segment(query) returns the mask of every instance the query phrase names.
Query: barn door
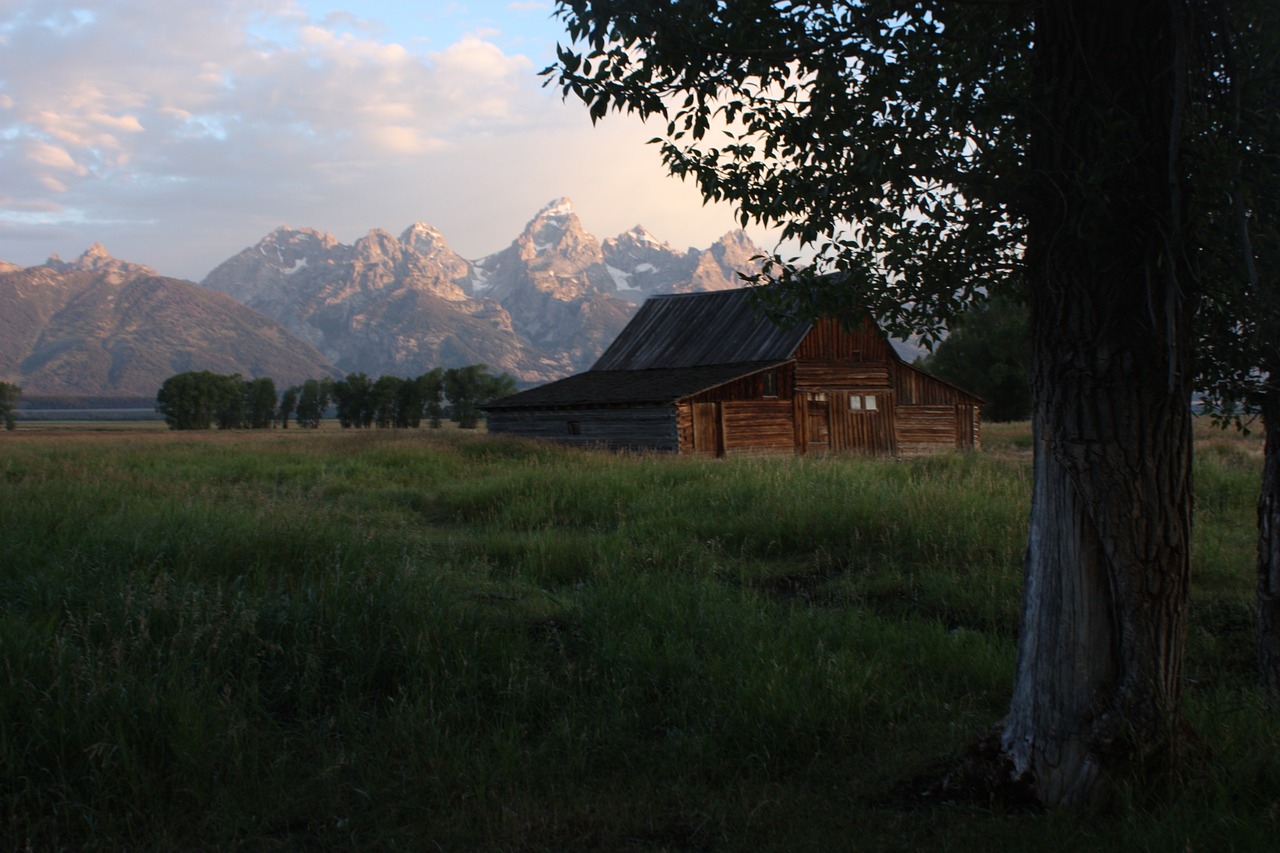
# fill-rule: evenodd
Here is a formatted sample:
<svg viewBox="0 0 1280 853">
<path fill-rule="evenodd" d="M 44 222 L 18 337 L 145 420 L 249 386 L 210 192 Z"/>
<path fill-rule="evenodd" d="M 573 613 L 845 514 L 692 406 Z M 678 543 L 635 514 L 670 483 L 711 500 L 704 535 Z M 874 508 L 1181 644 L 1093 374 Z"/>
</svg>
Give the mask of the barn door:
<svg viewBox="0 0 1280 853">
<path fill-rule="evenodd" d="M 695 453 L 704 453 L 715 455 L 720 454 L 719 429 L 719 419 L 718 407 L 716 403 L 692 403 L 693 434 L 693 449 Z"/>
<path fill-rule="evenodd" d="M 842 451 L 850 450 L 875 455 L 890 455 L 895 452 L 894 437 L 894 401 L 892 392 L 842 392 L 833 392 L 832 411 L 832 449 Z"/>
<path fill-rule="evenodd" d="M 811 392 L 806 395 L 806 452 L 821 451 L 828 449 L 830 445 L 830 406 L 828 395 L 824 392 Z"/>
</svg>

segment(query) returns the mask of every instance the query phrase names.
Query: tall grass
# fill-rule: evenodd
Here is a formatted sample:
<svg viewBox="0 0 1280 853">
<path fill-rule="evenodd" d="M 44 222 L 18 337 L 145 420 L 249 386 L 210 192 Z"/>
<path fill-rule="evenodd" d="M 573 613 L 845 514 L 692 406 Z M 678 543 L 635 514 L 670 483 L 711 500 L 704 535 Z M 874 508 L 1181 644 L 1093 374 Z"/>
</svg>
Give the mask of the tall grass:
<svg viewBox="0 0 1280 853">
<path fill-rule="evenodd" d="M 1274 836 L 1280 793 L 1276 733 L 1253 688 L 1248 618 L 1257 444 L 1216 435 L 1202 438 L 1187 711 L 1202 747 L 1188 760 L 1185 784 L 1162 801 L 1133 797 L 1098 815 L 1005 813 L 993 805 L 925 805 L 911 788 L 986 734 L 1003 713 L 1010 684 L 1030 475 L 1023 433 L 994 431 L 986 452 L 901 462 L 856 458 L 737 458 L 719 461 L 605 454 L 461 433 L 280 432 L 265 434 L 17 433 L 0 442 L 0 839 L 6 849 L 421 849 L 546 850 L 1251 849 Z"/>
</svg>

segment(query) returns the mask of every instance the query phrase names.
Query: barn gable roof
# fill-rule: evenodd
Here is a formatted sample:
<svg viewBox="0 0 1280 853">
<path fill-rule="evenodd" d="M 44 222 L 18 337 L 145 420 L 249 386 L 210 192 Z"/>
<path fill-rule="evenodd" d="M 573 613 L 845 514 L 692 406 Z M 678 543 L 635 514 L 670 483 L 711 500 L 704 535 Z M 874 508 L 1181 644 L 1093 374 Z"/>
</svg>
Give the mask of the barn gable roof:
<svg viewBox="0 0 1280 853">
<path fill-rule="evenodd" d="M 783 326 L 768 317 L 757 305 L 750 288 L 703 293 L 650 297 L 590 370 L 482 405 L 483 410 L 550 409 L 588 407 L 667 405 L 750 374 L 782 365 L 791 361 L 816 322 L 811 320 Z M 902 361 L 890 345 L 886 347 L 887 356 L 911 371 L 922 374 L 980 405 L 983 401 Z"/>
<path fill-rule="evenodd" d="M 800 322 L 784 328 L 770 319 L 756 306 L 751 287 L 717 292 L 660 296 L 649 298 L 593 367 L 591 371 L 626 371 L 683 368 L 789 360 L 812 326 L 812 322 Z"/>
</svg>

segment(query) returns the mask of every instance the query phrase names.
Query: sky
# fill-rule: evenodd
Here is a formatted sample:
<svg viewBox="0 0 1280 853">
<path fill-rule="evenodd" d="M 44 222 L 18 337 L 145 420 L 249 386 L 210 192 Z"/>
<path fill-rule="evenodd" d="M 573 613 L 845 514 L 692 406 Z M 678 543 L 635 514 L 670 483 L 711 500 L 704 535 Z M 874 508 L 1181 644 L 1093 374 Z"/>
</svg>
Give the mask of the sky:
<svg viewBox="0 0 1280 853">
<path fill-rule="evenodd" d="M 281 226 L 317 228 L 349 244 L 376 227 L 397 235 L 416 221 L 435 226 L 458 253 L 473 260 L 505 248 L 539 209 L 558 197 L 569 196 L 586 230 L 603 240 L 639 224 L 677 248 L 705 247 L 737 224 L 729 207 L 704 206 L 695 186 L 667 176 L 656 146 L 644 144 L 660 130 L 614 114 L 593 128 L 584 106 L 544 87 L 538 72 L 552 62 L 556 43 L 567 39 L 551 0 L 198 0 L 0 0 L 0 260 L 30 267 L 55 254 L 70 260 L 98 241 L 117 258 L 151 266 L 164 275 L 199 281 L 215 266 Z M 748 234 L 768 249 L 767 235 L 748 228 Z"/>
</svg>

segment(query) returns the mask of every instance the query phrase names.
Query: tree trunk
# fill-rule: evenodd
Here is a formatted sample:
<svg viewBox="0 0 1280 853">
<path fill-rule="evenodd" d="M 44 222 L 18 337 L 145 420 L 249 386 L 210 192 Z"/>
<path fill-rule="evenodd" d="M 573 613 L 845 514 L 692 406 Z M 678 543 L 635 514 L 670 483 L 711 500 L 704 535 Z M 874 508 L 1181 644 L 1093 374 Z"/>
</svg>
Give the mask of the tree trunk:
<svg viewBox="0 0 1280 853">
<path fill-rule="evenodd" d="M 1040 3 L 1036 28 L 1038 122 L 1030 129 L 1039 205 L 1029 217 L 1027 262 L 1032 304 L 1035 471 L 1014 694 L 999 742 L 1015 778 L 1033 786 L 1038 798 L 1048 805 L 1081 801 L 1107 778 L 1173 755 L 1187 614 L 1191 509 L 1188 298 L 1178 247 L 1182 218 L 1175 175 L 1183 67 L 1180 4 L 1174 0 L 1060 0 Z"/>
<path fill-rule="evenodd" d="M 1262 482 L 1258 505 L 1258 537 L 1256 623 L 1261 683 L 1267 699 L 1274 709 L 1280 709 L 1280 375 L 1273 371 L 1264 390 L 1262 413 L 1266 439 Z"/>
</svg>

